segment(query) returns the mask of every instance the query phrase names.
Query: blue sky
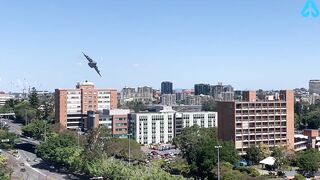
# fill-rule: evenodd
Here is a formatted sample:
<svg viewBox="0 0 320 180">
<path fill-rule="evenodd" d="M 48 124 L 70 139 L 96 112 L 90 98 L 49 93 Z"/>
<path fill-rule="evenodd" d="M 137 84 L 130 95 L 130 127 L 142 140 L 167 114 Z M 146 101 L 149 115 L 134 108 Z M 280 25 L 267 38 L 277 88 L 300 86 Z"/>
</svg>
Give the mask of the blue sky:
<svg viewBox="0 0 320 180">
<path fill-rule="evenodd" d="M 320 78 L 320 44 L 320 18 L 304 18 L 299 14 L 306 0 L 245 0 L 237 1 L 213 0 L 67 0 L 45 1 L 41 0 L 17 1 L 0 1 L 0 91 L 21 91 L 25 80 L 31 86 L 52 91 L 56 88 L 61 87 L 69 88 L 74 86 L 76 82 L 87 80 L 94 82 L 98 87 L 107 87 L 120 89 L 125 86 L 131 86 L 150 85 L 158 89 L 162 80 L 171 80 L 176 88 L 192 88 L 194 83 L 207 83 L 214 84 L 219 81 L 234 85 L 236 89 L 282 89 L 300 87 L 307 87 L 309 79 Z M 98 77 L 93 70 L 88 68 L 86 61 L 82 55 L 82 50 L 98 62 L 103 78 Z M 320 0 L 314 0 L 317 4 L 320 9 Z"/>
</svg>

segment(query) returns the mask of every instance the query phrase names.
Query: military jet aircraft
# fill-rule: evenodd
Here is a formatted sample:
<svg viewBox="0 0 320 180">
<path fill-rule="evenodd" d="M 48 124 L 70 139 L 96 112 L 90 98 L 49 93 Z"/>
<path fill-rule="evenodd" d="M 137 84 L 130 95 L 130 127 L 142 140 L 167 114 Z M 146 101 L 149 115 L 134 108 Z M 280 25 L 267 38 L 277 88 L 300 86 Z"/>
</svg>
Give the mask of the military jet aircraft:
<svg viewBox="0 0 320 180">
<path fill-rule="evenodd" d="M 102 77 L 98 68 L 97 63 L 98 62 L 93 61 L 89 56 L 82 52 L 85 57 L 89 62 L 88 64 L 90 68 L 94 68 L 96 71 L 100 76 L 101 77 Z"/>
</svg>

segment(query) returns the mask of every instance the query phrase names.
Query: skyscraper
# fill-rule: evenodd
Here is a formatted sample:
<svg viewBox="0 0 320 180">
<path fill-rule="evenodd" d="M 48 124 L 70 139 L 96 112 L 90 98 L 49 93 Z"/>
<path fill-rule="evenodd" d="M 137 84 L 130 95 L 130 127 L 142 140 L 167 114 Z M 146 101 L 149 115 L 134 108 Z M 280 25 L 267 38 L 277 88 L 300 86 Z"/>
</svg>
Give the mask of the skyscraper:
<svg viewBox="0 0 320 180">
<path fill-rule="evenodd" d="M 211 89 L 209 84 L 196 84 L 194 85 L 195 95 L 210 95 L 210 89 Z"/>
<path fill-rule="evenodd" d="M 173 94 L 173 83 L 168 81 L 165 81 L 161 83 L 161 94 Z"/>
<path fill-rule="evenodd" d="M 310 95 L 314 94 L 315 93 L 320 95 L 320 80 L 310 80 L 309 83 L 309 91 Z"/>
</svg>

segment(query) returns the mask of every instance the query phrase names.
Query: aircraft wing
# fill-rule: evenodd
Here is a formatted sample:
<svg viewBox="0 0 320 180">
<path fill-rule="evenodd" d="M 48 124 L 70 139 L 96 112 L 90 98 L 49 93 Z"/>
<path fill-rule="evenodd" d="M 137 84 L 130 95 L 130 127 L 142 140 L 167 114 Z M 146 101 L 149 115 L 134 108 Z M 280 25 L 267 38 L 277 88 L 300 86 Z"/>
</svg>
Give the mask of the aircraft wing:
<svg viewBox="0 0 320 180">
<path fill-rule="evenodd" d="M 97 66 L 94 67 L 94 68 L 96 71 L 100 76 L 101 77 L 102 77 L 99 70 Z"/>
<path fill-rule="evenodd" d="M 82 52 L 85 57 L 90 63 L 94 61 L 89 57 L 89 56 Z"/>
</svg>

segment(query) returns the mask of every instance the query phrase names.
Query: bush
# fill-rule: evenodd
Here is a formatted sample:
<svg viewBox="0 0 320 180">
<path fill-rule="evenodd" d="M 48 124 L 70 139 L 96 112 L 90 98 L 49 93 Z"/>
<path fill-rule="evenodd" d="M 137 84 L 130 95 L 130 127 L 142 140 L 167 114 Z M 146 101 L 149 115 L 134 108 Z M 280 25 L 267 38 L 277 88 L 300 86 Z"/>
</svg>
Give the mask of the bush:
<svg viewBox="0 0 320 180">
<path fill-rule="evenodd" d="M 260 174 L 255 168 L 251 167 L 240 167 L 236 169 L 243 173 L 245 173 L 251 176 L 252 177 L 256 177 L 260 176 Z"/>
<path fill-rule="evenodd" d="M 306 178 L 300 174 L 296 174 L 294 177 L 294 180 L 305 180 Z"/>
</svg>

